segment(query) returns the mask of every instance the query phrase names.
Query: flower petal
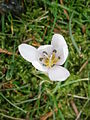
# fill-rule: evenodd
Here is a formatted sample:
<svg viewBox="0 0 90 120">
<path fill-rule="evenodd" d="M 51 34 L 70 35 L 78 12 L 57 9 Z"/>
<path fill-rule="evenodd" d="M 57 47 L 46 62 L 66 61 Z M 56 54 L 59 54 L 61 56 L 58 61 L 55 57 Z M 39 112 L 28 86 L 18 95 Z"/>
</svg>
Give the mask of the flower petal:
<svg viewBox="0 0 90 120">
<path fill-rule="evenodd" d="M 62 47 L 67 47 L 66 41 L 65 40 L 63 36 L 59 34 L 54 34 L 52 38 L 51 45 L 55 47 L 62 48 L 60 47 L 64 48 Z"/>
<path fill-rule="evenodd" d="M 22 57 L 28 61 L 31 62 L 36 60 L 37 50 L 36 48 L 30 45 L 24 44 L 20 44 L 22 45 L 19 45 L 18 49 L 19 47 L 19 51 Z"/>
<path fill-rule="evenodd" d="M 67 79 L 70 75 L 69 71 L 65 68 L 60 66 L 55 66 L 50 69 L 48 71 L 49 78 L 53 81 L 63 81 Z"/>
<path fill-rule="evenodd" d="M 63 63 L 66 61 L 68 54 L 68 47 L 65 40 L 63 36 L 59 34 L 54 34 L 52 38 L 51 45 L 54 47 L 52 48 L 57 50 L 57 56 L 61 57 L 60 58 L 59 63 L 58 61 L 59 65 L 65 64 Z"/>
<path fill-rule="evenodd" d="M 49 54 L 53 53 L 52 52 L 52 45 L 43 45 L 39 47 L 38 50 L 38 51 L 41 55 L 43 51 L 47 52 Z"/>
<path fill-rule="evenodd" d="M 57 50 L 56 57 L 60 57 L 59 62 L 58 60 L 57 65 L 63 65 L 67 58 L 68 54 L 68 48 L 66 47 L 62 47 L 64 48 L 53 48 Z"/>
<path fill-rule="evenodd" d="M 32 62 L 32 65 L 37 69 L 43 72 L 47 72 L 48 68 L 47 68 L 42 65 L 37 61 L 33 61 L 35 62 Z"/>
</svg>

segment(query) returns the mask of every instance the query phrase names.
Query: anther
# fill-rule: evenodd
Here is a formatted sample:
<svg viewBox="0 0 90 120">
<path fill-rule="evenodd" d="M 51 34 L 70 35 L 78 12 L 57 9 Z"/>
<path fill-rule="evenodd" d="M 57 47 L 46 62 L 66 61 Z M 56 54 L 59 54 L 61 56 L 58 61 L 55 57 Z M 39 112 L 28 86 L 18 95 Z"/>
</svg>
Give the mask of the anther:
<svg viewBox="0 0 90 120">
<path fill-rule="evenodd" d="M 54 67 L 56 65 L 54 64 L 50 67 Z"/>
<path fill-rule="evenodd" d="M 43 66 L 46 66 L 44 63 Z"/>
<path fill-rule="evenodd" d="M 43 51 L 43 54 L 49 55 L 48 54 L 46 51 Z"/>
<path fill-rule="evenodd" d="M 44 58 L 39 58 L 40 61 L 44 60 L 42 59 Z"/>
<path fill-rule="evenodd" d="M 55 53 L 58 51 L 55 49 L 52 51 Z"/>
<path fill-rule="evenodd" d="M 58 56 L 58 59 L 60 59 L 60 56 Z"/>
</svg>

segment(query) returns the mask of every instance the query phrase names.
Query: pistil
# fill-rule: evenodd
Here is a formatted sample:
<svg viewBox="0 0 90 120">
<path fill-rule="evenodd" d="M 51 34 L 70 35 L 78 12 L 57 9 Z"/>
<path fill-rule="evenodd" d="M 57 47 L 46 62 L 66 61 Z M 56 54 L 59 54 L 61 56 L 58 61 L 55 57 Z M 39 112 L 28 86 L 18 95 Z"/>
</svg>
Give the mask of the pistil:
<svg viewBox="0 0 90 120">
<path fill-rule="evenodd" d="M 50 55 L 52 56 L 47 56 L 49 57 L 45 58 L 44 62 L 45 66 L 48 66 L 46 67 L 50 68 L 56 64 L 59 59 L 56 57 L 54 52 Z"/>
</svg>

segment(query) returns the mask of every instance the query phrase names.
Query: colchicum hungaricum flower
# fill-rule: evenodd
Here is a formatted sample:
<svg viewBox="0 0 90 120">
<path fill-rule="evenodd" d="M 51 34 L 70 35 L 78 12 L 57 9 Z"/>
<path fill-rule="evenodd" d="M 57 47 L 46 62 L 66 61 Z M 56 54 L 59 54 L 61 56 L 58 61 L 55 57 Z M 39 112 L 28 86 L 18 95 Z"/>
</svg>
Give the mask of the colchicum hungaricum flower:
<svg viewBox="0 0 90 120">
<path fill-rule="evenodd" d="M 54 34 L 52 38 L 51 45 L 43 45 L 41 46 L 37 49 L 34 47 L 30 45 L 24 44 L 19 45 L 19 51 L 22 57 L 28 61 L 31 62 L 34 67 L 39 70 L 45 73 L 47 73 L 50 79 L 50 80 L 55 81 L 62 81 L 66 80 L 69 76 L 70 75 L 69 71 L 65 68 L 60 65 L 63 65 L 67 58 L 68 54 L 68 47 L 65 40 L 63 36 L 59 34 Z"/>
</svg>

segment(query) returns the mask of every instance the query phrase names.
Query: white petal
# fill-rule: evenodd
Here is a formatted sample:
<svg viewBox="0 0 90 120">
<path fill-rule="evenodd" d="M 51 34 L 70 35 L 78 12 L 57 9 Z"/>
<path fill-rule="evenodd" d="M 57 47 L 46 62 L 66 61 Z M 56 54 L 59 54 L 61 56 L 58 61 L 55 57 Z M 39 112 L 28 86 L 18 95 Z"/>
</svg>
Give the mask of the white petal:
<svg viewBox="0 0 90 120">
<path fill-rule="evenodd" d="M 48 73 L 50 80 L 55 81 L 63 81 L 67 79 L 70 75 L 69 71 L 65 68 L 60 66 L 55 66 L 48 70 Z"/>
<path fill-rule="evenodd" d="M 60 56 L 60 59 L 58 63 L 59 63 L 59 65 L 65 64 L 63 63 L 66 61 L 68 54 L 68 47 L 65 40 L 63 36 L 59 34 L 54 34 L 52 38 L 51 45 L 54 47 L 52 48 L 57 50 L 57 56 Z"/>
<path fill-rule="evenodd" d="M 37 50 L 36 48 L 30 45 L 24 44 L 20 44 L 22 45 L 19 45 L 18 49 L 19 47 L 19 51 L 22 57 L 28 61 L 31 62 L 36 60 Z"/>
<path fill-rule="evenodd" d="M 38 50 L 38 51 L 41 55 L 43 51 L 47 52 L 49 54 L 53 53 L 52 52 L 52 45 L 43 45 L 39 47 Z"/>
<path fill-rule="evenodd" d="M 58 60 L 57 65 L 63 65 L 66 60 L 68 56 L 68 48 L 66 47 L 62 47 L 64 48 L 53 48 L 57 50 L 56 57 L 60 57 L 59 62 Z"/>
<path fill-rule="evenodd" d="M 52 46 L 50 45 L 43 45 L 39 47 L 38 50 L 44 50 L 42 49 L 46 50 L 50 48 Z"/>
<path fill-rule="evenodd" d="M 37 69 L 43 72 L 47 72 L 48 68 L 47 68 L 42 65 L 37 61 L 33 61 L 35 62 L 32 62 L 32 65 Z"/>
<path fill-rule="evenodd" d="M 65 40 L 63 36 L 59 34 L 54 34 L 52 38 L 51 45 L 55 47 L 61 48 L 62 47 L 67 47 L 66 41 Z"/>
</svg>

